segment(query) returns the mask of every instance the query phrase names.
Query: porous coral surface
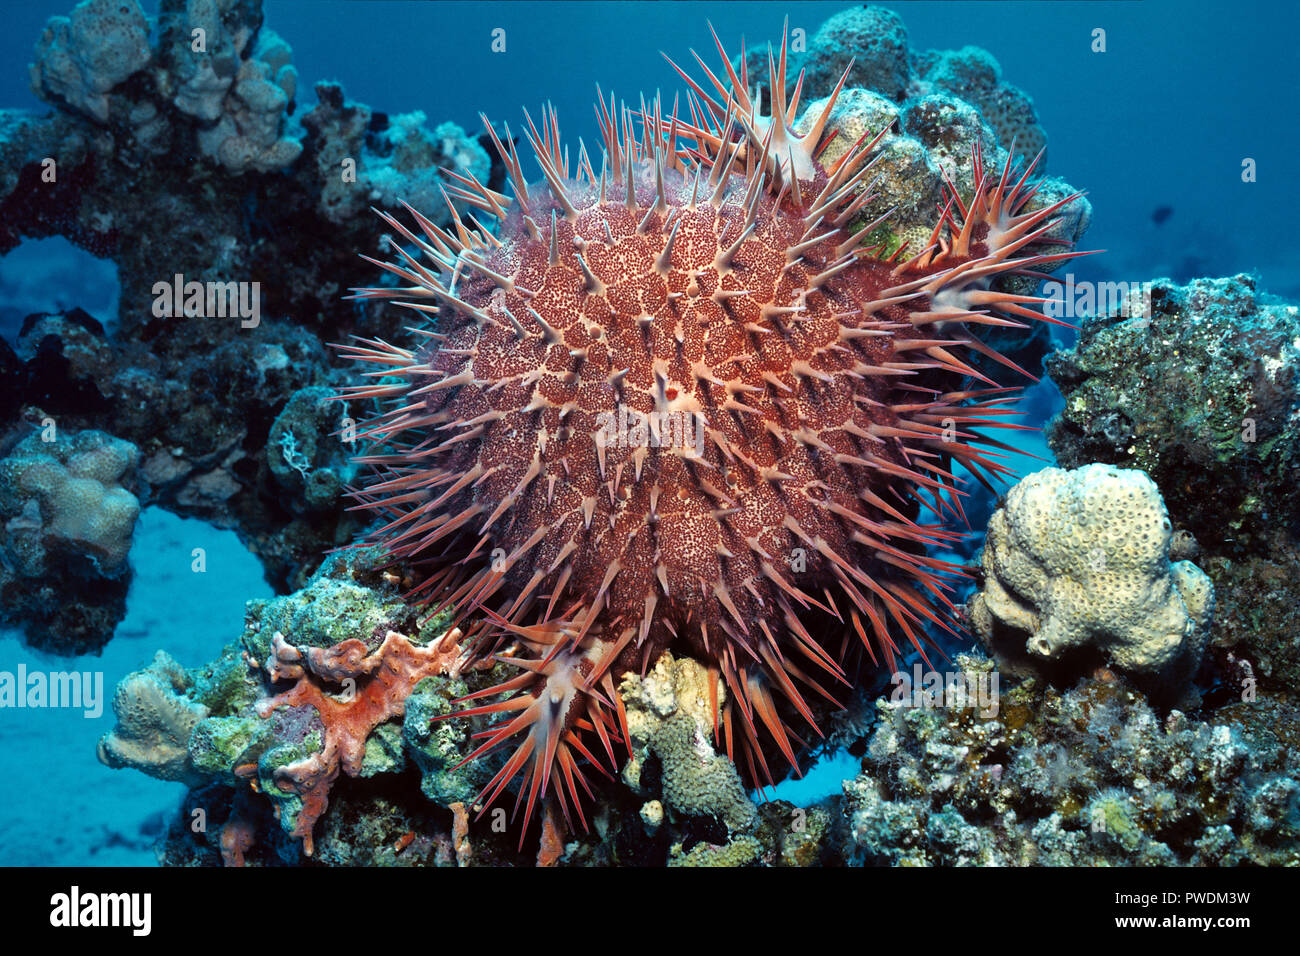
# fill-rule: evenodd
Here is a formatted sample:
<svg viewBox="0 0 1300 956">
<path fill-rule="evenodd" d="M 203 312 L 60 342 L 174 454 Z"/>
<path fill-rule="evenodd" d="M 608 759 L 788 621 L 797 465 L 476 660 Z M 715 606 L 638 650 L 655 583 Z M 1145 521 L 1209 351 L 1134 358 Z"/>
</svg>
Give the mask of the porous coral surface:
<svg viewBox="0 0 1300 956">
<path fill-rule="evenodd" d="M 1131 674 L 1156 677 L 1175 687 L 1183 684 L 1200 663 L 1213 615 L 1213 586 L 1205 573 L 1189 561 L 1169 561 L 1172 526 L 1157 487 L 1145 473 L 1096 464 L 1070 471 L 1050 467 L 1027 477 L 1008 492 L 1004 504 L 991 518 L 982 555 L 983 581 L 969 608 L 974 630 L 986 645 L 1004 648 L 1018 640 L 1029 657 L 1050 662 L 1088 650 Z"/>
</svg>

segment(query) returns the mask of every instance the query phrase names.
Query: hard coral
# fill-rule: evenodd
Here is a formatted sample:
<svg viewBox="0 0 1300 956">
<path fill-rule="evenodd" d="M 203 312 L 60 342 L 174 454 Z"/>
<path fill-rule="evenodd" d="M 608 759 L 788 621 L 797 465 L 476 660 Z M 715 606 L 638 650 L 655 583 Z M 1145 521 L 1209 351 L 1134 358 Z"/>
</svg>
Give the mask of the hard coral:
<svg viewBox="0 0 1300 956">
<path fill-rule="evenodd" d="M 151 58 L 148 21 L 136 0 L 82 0 L 73 10 L 70 17 L 51 17 L 36 47 L 36 62 L 29 66 L 32 90 L 41 98 L 66 105 L 101 123 L 109 119 L 109 91 L 148 64 Z"/>
<path fill-rule="evenodd" d="M 116 687 L 112 706 L 117 719 L 115 727 L 98 742 L 97 755 L 101 763 L 113 768 L 132 767 L 160 779 L 196 783 L 200 778 L 189 758 L 189 739 L 196 725 L 208 715 L 208 707 L 185 696 L 191 685 L 190 676 L 164 651 L 158 651 L 152 663 L 145 669 L 128 675 Z"/>
<path fill-rule="evenodd" d="M 757 824 L 757 813 L 733 765 L 715 752 L 713 736 L 718 702 L 725 699 L 725 689 L 719 687 L 717 676 L 691 658 L 676 659 L 666 651 L 647 675 L 627 674 L 619 689 L 626 712 L 631 757 L 622 774 L 633 788 L 641 788 L 644 765 L 653 753 L 661 767 L 664 802 L 677 814 L 715 817 L 732 833 L 751 832 Z M 642 811 L 649 814 L 648 829 L 656 829 L 662 819 L 662 807 Z"/>
<path fill-rule="evenodd" d="M 1048 467 L 1016 484 L 990 522 L 982 559 L 985 580 L 970 605 L 974 630 L 988 646 L 1013 653 L 1018 651 L 1039 662 L 1059 662 L 1068 656 L 1091 650 L 1130 674 L 1160 679 L 1169 690 L 1179 688 L 1195 671 L 1207 641 L 1215 594 L 1209 578 L 1190 561 L 1169 561 L 1172 527 L 1158 490 L 1145 473 L 1097 464 L 1070 471 Z"/>
<path fill-rule="evenodd" d="M 952 93 L 975 105 L 1003 147 L 1027 156 L 1046 152 L 1046 135 L 1039 123 L 1032 101 L 1023 91 L 1002 81 L 1000 65 L 991 54 L 978 47 L 968 46 L 958 51 L 928 51 L 917 58 L 916 66 L 921 78 L 918 86 Z"/>
<path fill-rule="evenodd" d="M 639 135 L 629 109 L 600 101 L 604 152 L 598 164 L 583 150 L 571 166 L 552 110 L 525 131 L 547 181 L 529 185 L 512 140 L 487 129 L 512 181 L 513 198 L 457 173 L 451 196 L 501 221 L 499 236 L 456 219 L 447 231 L 416 212 L 416 232 L 387 214 L 384 221 L 415 249 L 384 267 L 402 286 L 361 290 L 362 298 L 392 300 L 439 320 L 412 349 L 371 339 L 341 348 L 389 377 L 345 392 L 345 398 L 391 402 L 366 430 L 384 444 L 363 459 L 374 471 L 357 498 L 385 520 L 371 539 L 425 572 L 411 596 L 454 611 L 482 658 L 515 641 L 518 677 L 477 695 L 513 695 L 465 712 L 508 715 L 475 756 L 520 738 L 516 750 L 482 794 L 486 809 L 521 772 L 525 827 L 542 795 L 553 794 L 566 817 L 587 785 L 579 758 L 594 762 L 582 732 L 593 731 L 610 760 L 620 727 L 614 675 L 648 666 L 673 641 L 709 664 L 731 691 L 718 719 L 728 748 L 756 780 L 772 780 L 769 751 L 793 764 L 803 739 L 789 728 L 795 714 L 821 734 L 805 693 L 835 699 L 822 683 L 849 683 L 847 647 L 822 648 L 825 631 L 845 623 L 873 656 L 895 660 L 900 642 L 920 646 L 927 621 L 947 628 L 944 578 L 956 568 L 924 552 L 956 535 L 919 517 L 920 501 L 942 516 L 959 514 L 951 468 L 961 465 L 987 482 L 1005 471 L 984 449 L 1000 445 L 983 431 L 1005 426 L 1007 392 L 956 354 L 959 349 L 1007 365 L 975 329 L 1040 319 L 1032 296 L 999 291 L 994 279 L 1071 258 L 1074 252 L 1024 252 L 1056 225 L 1053 218 L 1073 197 L 1026 212 L 1036 190 L 1029 170 L 989 169 L 976 147 L 969 191 L 949 185 L 940 215 L 918 248 L 886 250 L 874 231 L 887 217 L 851 232 L 848 225 L 867 202 L 876 140 L 868 133 L 828 167 L 819 161 L 836 95 L 798 132 L 787 97 L 785 46 L 771 62 L 772 115 L 759 115 L 743 75 L 690 79 L 692 121 L 665 115 L 658 100 L 642 111 Z"/>
<path fill-rule="evenodd" d="M 860 776 L 844 783 L 845 858 L 854 862 L 902 865 L 1296 865 L 1300 823 L 1296 709 L 1283 699 L 1270 697 L 1223 707 L 1207 723 L 1174 710 L 1158 716 L 1145 696 L 1114 679 L 1085 679 L 1063 692 L 1036 678 L 1004 690 L 995 719 L 969 708 L 912 706 L 908 700 L 878 702 L 879 725 L 869 741 Z M 993 662 L 963 655 L 955 661 L 968 675 L 989 673 Z"/>
<path fill-rule="evenodd" d="M 50 424 L 23 439 L 0 462 L 0 594 L 4 595 L 0 618 L 15 621 L 27 630 L 32 642 L 61 653 L 78 653 L 102 647 L 125 612 L 125 598 L 132 577 L 127 559 L 141 505 L 128 486 L 135 487 L 138 452 L 133 444 L 96 430 L 54 434 Z"/>
<path fill-rule="evenodd" d="M 120 482 L 132 480 L 137 461 L 136 446 L 98 431 L 82 431 L 70 437 L 60 436 L 48 441 L 36 434 L 22 441 L 0 465 L 1 499 L 7 511 L 20 511 L 25 519 L 9 524 L 11 534 L 21 528 L 39 533 L 47 550 L 55 545 L 87 553 L 107 573 L 117 572 L 124 564 L 139 512 L 138 500 Z M 45 568 L 23 561 L 23 566 L 35 574 Z"/>
</svg>

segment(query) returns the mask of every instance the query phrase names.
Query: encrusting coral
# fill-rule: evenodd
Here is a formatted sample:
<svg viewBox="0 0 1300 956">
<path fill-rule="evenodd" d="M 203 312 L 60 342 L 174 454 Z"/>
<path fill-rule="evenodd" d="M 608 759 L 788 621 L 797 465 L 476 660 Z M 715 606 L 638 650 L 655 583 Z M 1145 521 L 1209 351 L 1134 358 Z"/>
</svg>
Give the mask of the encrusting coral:
<svg viewBox="0 0 1300 956">
<path fill-rule="evenodd" d="M 1040 662 L 1056 662 L 1088 651 L 1128 673 L 1158 680 L 1166 689 L 1182 688 L 1198 666 L 1208 638 L 1215 594 L 1209 578 L 1190 561 L 1169 561 L 1172 527 L 1157 487 L 1145 473 L 1096 463 L 1071 471 L 1047 467 L 1015 485 L 989 523 L 982 559 L 983 581 L 969 608 L 974 631 L 991 649 L 1022 653 Z"/>
<path fill-rule="evenodd" d="M 455 677 L 457 660 L 462 656 L 459 631 L 451 629 L 427 647 L 416 646 L 396 631 L 389 631 L 379 647 L 372 651 L 361 640 L 349 639 L 327 648 L 291 646 L 278 632 L 272 638 L 272 655 L 264 664 L 272 681 L 295 680 L 294 686 L 258 704 L 258 716 L 267 717 L 277 708 L 312 707 L 324 729 L 321 749 L 297 762 L 275 768 L 271 776 L 277 789 L 294 793 L 301 802 L 290 834 L 303 839 L 304 852 L 310 856 L 313 850 L 312 829 L 327 807 L 329 790 L 340 771 L 354 777 L 360 774 L 369 736 L 381 724 L 404 713 L 406 699 L 422 678 L 448 673 Z M 332 690 L 337 684 L 345 687 L 341 697 Z"/>
<path fill-rule="evenodd" d="M 732 763 L 715 751 L 716 710 L 727 695 L 716 674 L 690 658 L 676 659 L 666 651 L 646 675 L 626 674 L 618 691 L 626 712 L 630 756 L 622 771 L 623 780 L 635 789 L 639 787 L 644 766 L 651 753 L 659 760 L 662 777 L 663 805 L 657 799 L 648 802 L 657 805 L 641 813 L 650 830 L 661 824 L 664 804 L 674 813 L 715 817 L 733 833 L 746 833 L 757 827 L 758 815 Z"/>
</svg>

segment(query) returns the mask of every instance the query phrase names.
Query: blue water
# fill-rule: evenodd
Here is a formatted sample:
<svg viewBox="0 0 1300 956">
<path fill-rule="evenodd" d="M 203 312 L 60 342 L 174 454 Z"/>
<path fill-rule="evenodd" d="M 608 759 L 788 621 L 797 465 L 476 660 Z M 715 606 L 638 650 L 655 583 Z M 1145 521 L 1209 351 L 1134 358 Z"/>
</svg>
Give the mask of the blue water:
<svg viewBox="0 0 1300 956">
<path fill-rule="evenodd" d="M 1096 212 L 1088 243 L 1111 254 L 1076 264 L 1077 276 L 1131 279 L 1259 271 L 1267 289 L 1300 298 L 1291 184 L 1300 176 L 1300 129 L 1292 107 L 1300 98 L 1300 76 L 1295 69 L 1296 8 L 1286 0 L 1146 0 L 1114 3 L 936 2 L 885 3 L 903 16 L 913 49 L 983 46 L 999 59 L 1005 79 L 1030 93 L 1050 140 L 1050 171 L 1089 191 Z M 424 110 L 435 123 L 449 119 L 477 132 L 479 111 L 513 122 L 546 99 L 557 105 L 565 135 L 597 139 L 592 107 L 596 85 L 628 97 L 681 86 L 659 50 L 686 64 L 693 46 L 712 64 L 716 58 L 706 23 L 711 22 L 731 51 L 742 34 L 751 46 L 778 37 L 785 15 L 811 35 L 822 21 L 848 4 L 564 2 L 339 2 L 335 0 L 266 0 L 266 23 L 291 42 L 308 110 L 311 82 L 338 78 L 352 98 L 389 112 Z M 27 87 L 25 65 L 47 16 L 68 12 L 68 0 L 28 0 L 5 4 L 5 29 L 0 36 L 0 105 L 38 108 Z M 1258 182 L 1241 183 L 1242 158 L 1256 159 Z M 506 30 L 506 53 L 490 53 L 491 30 Z M 1107 53 L 1089 51 L 1094 28 L 1106 29 Z M 1162 227 L 1152 223 L 1151 212 L 1168 204 L 1175 212 Z"/>
<path fill-rule="evenodd" d="M 1005 79 L 1031 93 L 1050 142 L 1050 171 L 1089 191 L 1095 214 L 1085 245 L 1110 251 L 1072 266 L 1079 278 L 1140 279 L 1257 271 L 1266 290 L 1300 300 L 1300 263 L 1295 236 L 1295 184 L 1300 181 L 1300 129 L 1293 104 L 1300 101 L 1293 5 L 1284 1 L 1225 4 L 1211 0 L 1148 0 L 1117 3 L 886 3 L 904 16 L 913 50 L 981 45 L 998 57 Z M 591 105 L 597 85 L 627 97 L 680 88 L 659 50 L 686 64 L 691 46 L 714 64 L 709 20 L 731 49 L 778 36 L 785 15 L 809 33 L 845 4 L 517 2 L 505 4 L 267 0 L 265 21 L 291 44 L 300 78 L 299 115 L 312 108 L 312 82 L 337 78 L 351 98 L 390 113 L 423 109 L 432 124 L 451 119 L 477 134 L 479 110 L 516 125 L 522 107 L 554 102 L 567 137 L 598 140 Z M 5 811 L 0 816 L 0 863 L 152 863 L 150 844 L 179 796 L 180 786 L 107 770 L 94 759 L 94 741 L 113 721 L 109 710 L 95 721 L 67 712 L 0 713 L 0 753 L 5 763 Z M 96 668 L 104 673 L 105 691 L 162 647 L 191 667 L 210 658 L 240 631 L 243 600 L 268 593 L 255 560 L 228 534 L 150 510 L 142 519 L 132 557 L 136 573 L 128 617 L 102 658 L 55 665 L 24 649 L 12 634 L 0 635 L 0 667 Z M 81 304 L 108 325 L 117 299 L 112 265 L 93 263 L 60 239 L 28 244 L 0 262 L 0 333 L 10 337 L 28 312 Z M 0 106 L 45 110 L 27 89 L 26 64 L 46 18 L 69 11 L 71 0 L 5 2 L 0 45 Z M 857 769 L 857 760 L 840 753 L 823 759 L 805 781 L 788 781 L 774 795 L 804 804 L 831 794 Z M 209 548 L 209 574 L 190 575 L 187 554 L 196 545 Z M 1258 182 L 1243 184 L 1239 173 L 1245 156 L 1257 163 Z M 1094 28 L 1107 30 L 1107 53 L 1089 51 Z M 507 52 L 490 53 L 491 31 L 506 30 Z M 1050 384 L 1035 398 L 1046 414 L 1053 400 Z M 1151 213 L 1165 205 L 1174 213 L 1158 226 Z M 1041 439 L 1028 437 L 1024 449 L 1042 455 Z"/>
<path fill-rule="evenodd" d="M 272 595 L 256 558 L 243 548 L 232 531 L 219 531 L 196 519 L 183 519 L 153 507 L 141 513 L 130 556 L 135 574 L 126 616 L 101 656 L 56 657 L 26 649 L 16 632 L 0 628 L 0 668 L 12 672 L 24 664 L 28 671 L 75 671 L 101 674 L 105 700 L 98 717 L 73 709 L 0 710 L 0 754 L 5 762 L 3 810 L 0 814 L 0 865 L 154 865 L 153 844 L 178 807 L 185 787 L 105 767 L 96 758 L 96 740 L 113 728 L 112 691 L 119 679 L 151 662 L 157 649 L 166 649 L 182 666 L 197 667 L 215 657 L 220 648 L 240 637 L 245 600 Z M 193 548 L 206 549 L 207 571 L 194 573 L 191 554 Z"/>
</svg>

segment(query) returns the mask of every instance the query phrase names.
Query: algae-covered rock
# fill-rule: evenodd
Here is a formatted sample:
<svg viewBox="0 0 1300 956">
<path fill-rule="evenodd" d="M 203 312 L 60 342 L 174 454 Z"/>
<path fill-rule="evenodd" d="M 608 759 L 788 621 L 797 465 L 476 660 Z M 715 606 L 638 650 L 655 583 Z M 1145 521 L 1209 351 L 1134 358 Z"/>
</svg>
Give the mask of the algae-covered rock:
<svg viewBox="0 0 1300 956">
<path fill-rule="evenodd" d="M 307 586 L 287 596 L 248 602 L 242 643 L 253 659 L 263 661 L 270 655 L 273 635 L 278 632 L 290 637 L 293 644 L 327 647 L 355 638 L 377 647 L 389 629 L 405 633 L 419 633 L 418 612 L 403 601 L 397 577 L 381 570 L 384 564 L 383 556 L 373 548 L 332 555 L 326 559 Z M 434 621 L 425 626 L 436 630 L 444 622 Z"/>
<path fill-rule="evenodd" d="M 408 699 L 401 733 L 408 752 L 421 773 L 421 790 L 428 799 L 446 808 L 457 802 L 469 805 L 495 773 L 504 755 L 476 760 L 462 767 L 457 767 L 478 745 L 471 735 L 479 727 L 470 721 L 441 719 L 462 708 L 453 701 L 471 692 L 470 685 L 461 677 L 439 676 L 424 679 Z M 485 686 L 490 686 L 492 673 L 503 679 L 506 668 L 500 667 L 479 675 Z"/>
<path fill-rule="evenodd" d="M 1156 482 L 1179 527 L 1190 531 L 1203 548 L 1217 555 L 1265 554 L 1274 531 L 1295 528 L 1300 516 L 1300 484 L 1294 480 L 1300 457 L 1300 314 L 1294 304 L 1268 303 L 1257 291 L 1253 277 L 1242 275 L 1230 278 L 1196 279 L 1183 286 L 1162 278 L 1152 281 L 1148 303 L 1084 320 L 1077 345 L 1049 356 L 1045 365 L 1064 396 L 1064 408 L 1048 428 L 1048 441 L 1062 466 L 1074 467 L 1091 461 L 1144 470 Z"/>
<path fill-rule="evenodd" d="M 356 468 L 349 463 L 350 447 L 332 434 L 338 429 L 339 409 L 334 390 L 319 385 L 298 390 L 293 394 L 271 427 L 265 451 L 267 465 L 277 484 L 288 493 L 288 501 L 300 512 L 323 511 L 334 507 Z"/>
<path fill-rule="evenodd" d="M 1065 692 L 1034 678 L 1003 692 L 996 718 L 969 707 L 918 707 L 911 699 L 878 702 L 879 725 L 870 738 L 859 777 L 844 783 L 845 858 L 858 862 L 900 865 L 1295 865 L 1300 859 L 1300 787 L 1297 783 L 1300 712 L 1284 698 L 1268 696 L 1226 707 L 1200 721 L 1174 710 L 1160 716 L 1141 693 L 1112 676 L 1084 680 Z M 992 662 L 960 655 L 955 662 L 963 672 L 988 671 Z"/>
</svg>

